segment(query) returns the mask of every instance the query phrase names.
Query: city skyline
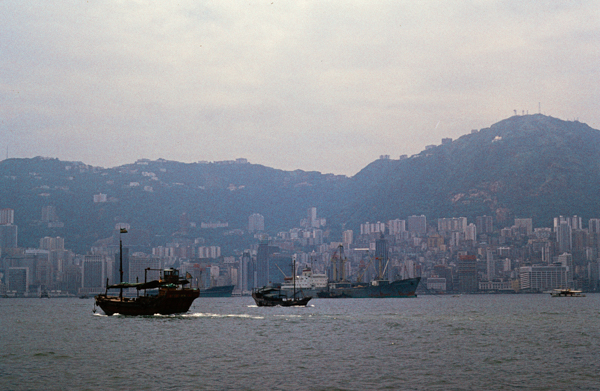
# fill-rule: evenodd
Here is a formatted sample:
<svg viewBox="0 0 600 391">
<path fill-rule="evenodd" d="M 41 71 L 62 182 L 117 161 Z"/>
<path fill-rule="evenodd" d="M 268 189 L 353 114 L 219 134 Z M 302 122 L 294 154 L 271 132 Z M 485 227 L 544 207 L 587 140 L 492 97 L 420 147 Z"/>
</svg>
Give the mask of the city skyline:
<svg viewBox="0 0 600 391">
<path fill-rule="evenodd" d="M 110 168 L 144 158 L 174 160 L 186 162 L 231 160 L 241 156 L 252 162 L 285 170 L 303 170 L 352 175 L 381 155 L 412 155 L 446 137 L 455 138 L 515 114 L 539 112 L 568 120 L 578 119 L 599 129 L 597 74 L 600 5 L 591 1 L 563 4 L 552 2 L 525 3 L 514 1 L 426 3 L 398 2 L 364 3 L 272 2 L 200 4 L 188 1 L 171 4 L 58 2 L 26 6 L 10 0 L 0 6 L 3 27 L 0 86 L 0 155 L 14 157 L 48 156 Z"/>
</svg>

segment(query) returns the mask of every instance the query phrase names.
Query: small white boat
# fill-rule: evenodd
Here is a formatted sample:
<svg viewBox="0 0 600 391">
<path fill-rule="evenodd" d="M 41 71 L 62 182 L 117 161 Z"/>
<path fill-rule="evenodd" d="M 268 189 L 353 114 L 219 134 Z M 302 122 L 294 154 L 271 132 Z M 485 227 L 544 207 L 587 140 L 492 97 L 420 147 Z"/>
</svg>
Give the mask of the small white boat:
<svg viewBox="0 0 600 391">
<path fill-rule="evenodd" d="M 555 289 L 552 291 L 550 293 L 552 297 L 585 297 L 585 294 L 582 294 L 582 291 L 574 290 L 567 288 L 565 289 Z"/>
</svg>

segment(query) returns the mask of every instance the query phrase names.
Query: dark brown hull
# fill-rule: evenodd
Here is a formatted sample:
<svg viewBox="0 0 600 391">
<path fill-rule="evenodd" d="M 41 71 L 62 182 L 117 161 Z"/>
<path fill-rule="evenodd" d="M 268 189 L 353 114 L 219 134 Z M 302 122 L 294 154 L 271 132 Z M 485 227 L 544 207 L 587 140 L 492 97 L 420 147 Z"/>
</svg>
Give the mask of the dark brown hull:
<svg viewBox="0 0 600 391">
<path fill-rule="evenodd" d="M 309 296 L 300 298 L 288 298 L 284 296 L 271 294 L 263 294 L 260 290 L 256 290 L 252 292 L 252 296 L 257 306 L 280 306 L 284 307 L 297 306 L 306 306 L 312 297 Z"/>
<path fill-rule="evenodd" d="M 185 289 L 183 290 L 174 290 L 163 293 L 162 291 L 158 296 L 142 296 L 135 298 L 123 298 L 122 300 L 117 296 L 108 296 L 103 294 L 95 297 L 96 304 L 101 308 L 106 315 L 110 316 L 114 314 L 129 315 L 135 316 L 160 314 L 163 315 L 169 315 L 187 312 L 195 299 L 199 297 L 199 290 Z"/>
</svg>

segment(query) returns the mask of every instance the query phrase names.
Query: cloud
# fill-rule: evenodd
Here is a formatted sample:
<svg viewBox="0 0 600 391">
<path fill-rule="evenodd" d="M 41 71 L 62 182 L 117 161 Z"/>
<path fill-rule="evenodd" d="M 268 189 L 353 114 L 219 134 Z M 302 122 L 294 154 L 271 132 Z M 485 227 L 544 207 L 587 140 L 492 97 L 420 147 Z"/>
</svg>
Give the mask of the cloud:
<svg viewBox="0 0 600 391">
<path fill-rule="evenodd" d="M 21 2 L 7 1 L 0 4 L 0 19 L 4 32 L 0 38 L 0 132 L 11 135 L 6 139 L 13 156 L 49 155 L 108 167 L 141 158 L 165 158 L 184 161 L 221 160 L 245 157 L 253 162 L 284 169 L 301 169 L 353 174 L 381 154 L 413 154 L 445 137 L 456 137 L 510 116 L 513 109 L 537 111 L 539 101 L 546 114 L 568 119 L 578 118 L 596 128 L 600 126 L 597 102 L 599 14 L 599 6 L 594 1 L 566 2 L 468 1 L 430 2 L 388 1 L 380 2 L 250 1 L 246 3 L 181 1 L 176 3 L 60 1 L 23 6 Z"/>
</svg>

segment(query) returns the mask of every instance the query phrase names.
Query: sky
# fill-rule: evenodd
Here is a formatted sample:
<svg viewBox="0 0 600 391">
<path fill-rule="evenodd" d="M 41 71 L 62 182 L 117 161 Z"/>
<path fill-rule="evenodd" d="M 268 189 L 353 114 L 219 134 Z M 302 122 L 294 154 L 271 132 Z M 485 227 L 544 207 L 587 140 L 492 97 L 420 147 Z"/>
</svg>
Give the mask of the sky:
<svg viewBox="0 0 600 391">
<path fill-rule="evenodd" d="M 51 157 L 111 168 L 143 158 L 186 162 L 231 160 L 239 158 L 278 169 L 316 171 L 352 176 L 381 155 L 413 155 L 446 137 L 457 138 L 476 129 L 482 129 L 517 113 L 540 113 L 567 120 L 578 120 L 600 129 L 600 4 L 597 0 L 545 1 L 508 0 L 382 1 L 306 1 L 300 0 L 192 1 L 16 1 L 0 1 L 0 158 Z"/>
</svg>

